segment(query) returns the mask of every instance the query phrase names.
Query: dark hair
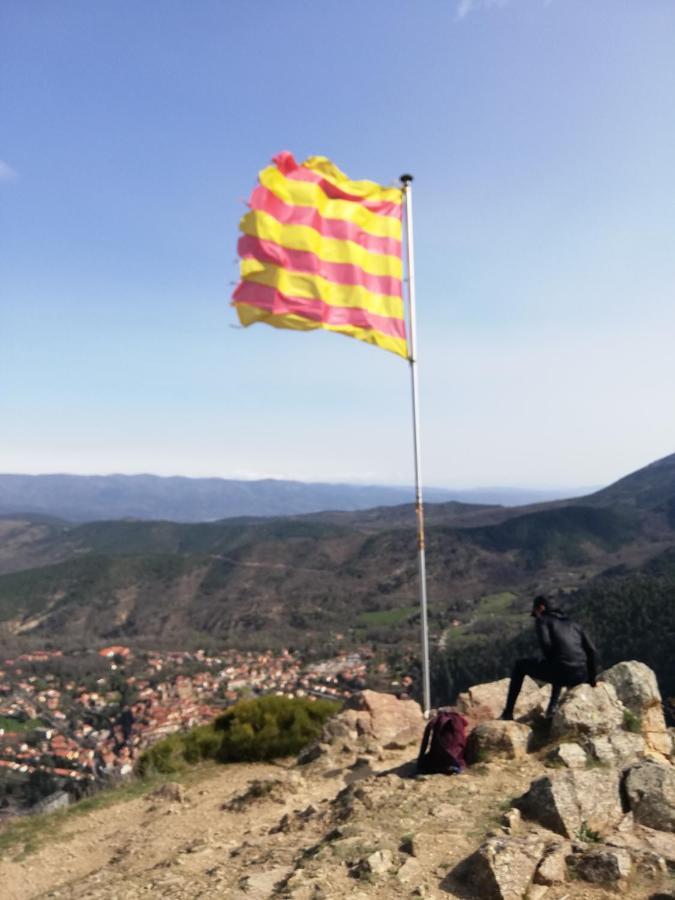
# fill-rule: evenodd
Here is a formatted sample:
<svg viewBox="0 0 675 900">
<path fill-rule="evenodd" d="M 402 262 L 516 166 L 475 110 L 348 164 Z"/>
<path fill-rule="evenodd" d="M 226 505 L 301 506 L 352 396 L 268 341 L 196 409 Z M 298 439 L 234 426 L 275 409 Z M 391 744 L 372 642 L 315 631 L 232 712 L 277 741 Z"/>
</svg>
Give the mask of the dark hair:
<svg viewBox="0 0 675 900">
<path fill-rule="evenodd" d="M 545 595 L 539 595 L 534 598 L 532 606 L 532 611 L 531 615 L 534 616 L 537 609 L 542 608 L 548 613 L 551 609 L 551 605 L 549 601 Z"/>
</svg>

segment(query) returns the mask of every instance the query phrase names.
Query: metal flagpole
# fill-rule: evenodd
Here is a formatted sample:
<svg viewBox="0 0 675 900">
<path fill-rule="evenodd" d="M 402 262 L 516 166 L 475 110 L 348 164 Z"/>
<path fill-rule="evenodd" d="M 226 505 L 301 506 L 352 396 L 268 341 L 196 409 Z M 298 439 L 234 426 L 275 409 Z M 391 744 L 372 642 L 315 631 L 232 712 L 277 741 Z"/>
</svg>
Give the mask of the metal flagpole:
<svg viewBox="0 0 675 900">
<path fill-rule="evenodd" d="M 423 690 L 423 708 L 426 717 L 430 709 L 430 685 L 426 577 L 424 522 L 422 489 L 420 437 L 417 360 L 415 286 L 412 204 L 412 174 L 403 174 L 400 179 L 402 184 L 405 202 L 407 274 L 407 286 L 409 313 L 409 358 L 411 376 L 415 475 L 415 504 L 417 524 L 418 561 L 419 569 L 419 597 L 421 618 L 422 668 Z"/>
</svg>

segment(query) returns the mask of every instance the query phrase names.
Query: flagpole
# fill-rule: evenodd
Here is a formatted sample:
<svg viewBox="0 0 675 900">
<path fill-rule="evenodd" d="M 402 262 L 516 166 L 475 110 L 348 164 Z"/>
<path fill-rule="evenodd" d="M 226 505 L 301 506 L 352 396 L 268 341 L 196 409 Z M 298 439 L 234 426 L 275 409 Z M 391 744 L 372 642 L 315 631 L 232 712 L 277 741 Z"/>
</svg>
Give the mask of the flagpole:
<svg viewBox="0 0 675 900">
<path fill-rule="evenodd" d="M 415 281 L 413 232 L 412 175 L 405 174 L 400 177 L 403 188 L 405 203 L 407 274 L 407 287 L 409 314 L 409 360 L 411 377 L 414 454 L 415 480 L 415 508 L 416 512 L 419 580 L 419 598 L 421 621 L 423 707 L 425 716 L 430 712 L 429 642 L 428 635 L 424 520 L 421 467 L 417 358 L 416 327 Z"/>
</svg>

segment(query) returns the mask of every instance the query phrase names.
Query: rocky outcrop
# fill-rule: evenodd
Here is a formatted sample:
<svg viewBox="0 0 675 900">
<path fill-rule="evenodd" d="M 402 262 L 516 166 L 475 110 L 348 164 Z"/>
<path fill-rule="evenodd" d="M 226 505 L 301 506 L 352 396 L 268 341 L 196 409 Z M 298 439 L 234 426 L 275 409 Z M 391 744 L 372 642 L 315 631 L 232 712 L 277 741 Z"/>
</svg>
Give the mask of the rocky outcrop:
<svg viewBox="0 0 675 900">
<path fill-rule="evenodd" d="M 618 698 L 630 715 L 631 720 L 639 730 L 645 741 L 647 751 L 658 756 L 667 757 L 673 752 L 672 738 L 667 729 L 663 712 L 662 700 L 654 672 L 643 663 L 633 660 L 619 662 L 601 674 L 600 681 L 612 685 Z"/>
<path fill-rule="evenodd" d="M 526 756 L 532 730 L 527 725 L 512 721 L 503 721 L 497 720 L 481 723 L 472 730 L 467 741 L 466 756 L 468 764 L 497 758 L 508 759 L 519 759 Z"/>
<path fill-rule="evenodd" d="M 380 761 L 385 758 L 385 751 L 395 751 L 420 743 L 425 723 L 421 708 L 418 703 L 410 699 L 400 699 L 393 695 L 367 690 L 351 696 L 341 713 L 327 721 L 318 740 L 301 751 L 298 758 L 299 764 L 304 765 L 320 760 L 324 763 L 347 765 L 359 761 L 367 763 L 363 756 L 369 756 Z"/>
<path fill-rule="evenodd" d="M 536 836 L 522 837 L 490 838 L 462 864 L 457 874 L 458 878 L 470 885 L 473 893 L 482 900 L 522 900 L 527 892 L 545 848 L 544 840 Z"/>
<path fill-rule="evenodd" d="M 587 684 L 582 684 L 567 691 L 554 714 L 551 729 L 551 736 L 555 739 L 573 739 L 586 736 L 605 735 L 621 727 L 624 720 L 624 708 L 618 698 L 612 684 L 601 682 L 594 688 Z"/>
<path fill-rule="evenodd" d="M 601 834 L 608 832 L 621 821 L 623 814 L 619 791 L 619 774 L 612 770 L 569 770 L 542 777 L 533 781 L 528 792 L 516 800 L 515 804 L 527 818 L 567 838 L 576 838 L 585 828 Z"/>
<path fill-rule="evenodd" d="M 648 759 L 630 767 L 625 774 L 623 786 L 627 800 L 636 822 L 661 831 L 675 832 L 675 768 L 668 764 L 662 764 Z"/>
</svg>

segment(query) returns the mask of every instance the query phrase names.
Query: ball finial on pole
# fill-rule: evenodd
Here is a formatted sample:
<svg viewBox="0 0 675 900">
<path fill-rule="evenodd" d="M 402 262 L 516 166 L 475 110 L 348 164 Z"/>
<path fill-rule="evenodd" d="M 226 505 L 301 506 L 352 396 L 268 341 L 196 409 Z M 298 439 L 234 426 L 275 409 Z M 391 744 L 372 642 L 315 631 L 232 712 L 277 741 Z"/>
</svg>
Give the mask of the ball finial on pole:
<svg viewBox="0 0 675 900">
<path fill-rule="evenodd" d="M 413 174 L 405 173 L 400 176 L 400 180 L 404 187 L 411 183 L 414 179 L 413 178 Z"/>
</svg>

